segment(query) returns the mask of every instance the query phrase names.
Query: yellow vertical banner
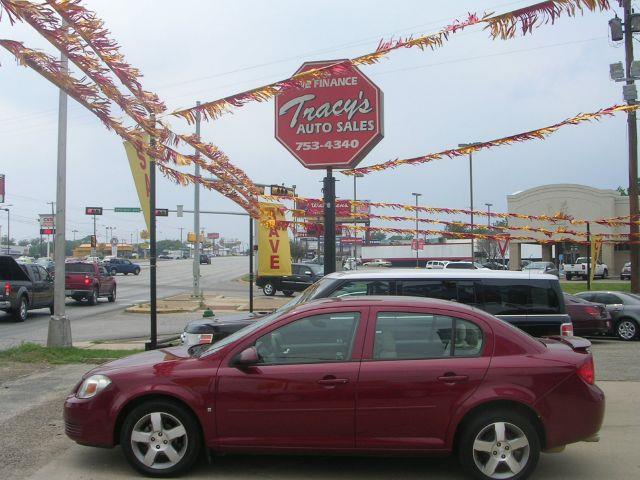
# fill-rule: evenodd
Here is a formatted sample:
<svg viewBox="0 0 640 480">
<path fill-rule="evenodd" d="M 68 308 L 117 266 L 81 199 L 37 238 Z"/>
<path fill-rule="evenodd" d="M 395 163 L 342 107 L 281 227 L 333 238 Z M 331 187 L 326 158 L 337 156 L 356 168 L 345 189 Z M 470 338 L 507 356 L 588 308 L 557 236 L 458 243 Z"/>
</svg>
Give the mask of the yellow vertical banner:
<svg viewBox="0 0 640 480">
<path fill-rule="evenodd" d="M 590 258 L 591 265 L 590 276 L 590 280 L 593 281 L 594 279 L 597 263 L 600 253 L 602 242 L 602 238 L 598 235 L 596 235 L 591 238 L 591 260 Z"/>
<path fill-rule="evenodd" d="M 258 275 L 276 275 L 280 276 L 291 275 L 291 255 L 290 246 L 287 228 L 278 228 L 276 223 L 285 221 L 285 217 L 280 205 L 267 203 L 260 203 L 260 209 L 261 215 L 258 224 Z"/>
<path fill-rule="evenodd" d="M 132 143 L 125 141 L 124 146 L 129 162 L 132 174 L 139 199 L 142 212 L 144 216 L 148 232 L 150 229 L 150 170 L 151 158 L 147 155 L 138 152 Z M 149 137 L 145 135 L 145 142 L 149 142 Z"/>
</svg>

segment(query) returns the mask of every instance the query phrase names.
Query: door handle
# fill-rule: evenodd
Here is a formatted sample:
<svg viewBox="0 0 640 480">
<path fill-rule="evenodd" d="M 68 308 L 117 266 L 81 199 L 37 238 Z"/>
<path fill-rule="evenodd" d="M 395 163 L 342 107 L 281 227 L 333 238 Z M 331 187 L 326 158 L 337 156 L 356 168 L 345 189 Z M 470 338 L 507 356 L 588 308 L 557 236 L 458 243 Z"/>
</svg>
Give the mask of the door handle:
<svg viewBox="0 0 640 480">
<path fill-rule="evenodd" d="M 444 383 L 458 383 L 463 382 L 468 380 L 468 376 L 466 375 L 445 374 L 445 375 L 438 377 L 438 380 Z"/>
<path fill-rule="evenodd" d="M 318 384 L 324 386 L 332 386 L 346 384 L 349 382 L 349 379 L 345 378 L 326 377 L 317 381 Z"/>
</svg>

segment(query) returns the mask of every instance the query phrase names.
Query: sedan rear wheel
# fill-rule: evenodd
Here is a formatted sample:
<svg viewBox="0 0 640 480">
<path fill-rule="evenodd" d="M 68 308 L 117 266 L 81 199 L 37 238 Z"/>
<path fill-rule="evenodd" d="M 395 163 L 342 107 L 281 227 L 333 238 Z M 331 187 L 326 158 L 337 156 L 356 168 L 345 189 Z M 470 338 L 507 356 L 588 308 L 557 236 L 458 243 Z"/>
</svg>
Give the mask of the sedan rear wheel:
<svg viewBox="0 0 640 480">
<path fill-rule="evenodd" d="M 23 322 L 27 319 L 28 311 L 28 302 L 25 296 L 21 296 L 19 300 L 17 307 L 13 314 L 14 320 L 18 322 Z"/>
<path fill-rule="evenodd" d="M 183 473 L 191 467 L 200 453 L 202 441 L 199 427 L 193 416 L 187 409 L 171 402 L 162 400 L 142 404 L 133 410 L 126 418 L 123 424 L 120 442 L 127 459 L 135 469 L 146 475 L 161 477 L 175 476 Z"/>
<path fill-rule="evenodd" d="M 626 318 L 628 319 L 621 319 L 616 325 L 616 333 L 619 338 L 626 341 L 630 341 L 635 339 L 638 334 L 638 324 L 634 320 Z"/>
<path fill-rule="evenodd" d="M 98 302 L 98 293 L 96 289 L 93 289 L 89 295 L 88 298 L 88 304 L 91 306 L 93 306 L 97 304 Z"/>
<path fill-rule="evenodd" d="M 273 296 L 276 294 L 276 290 L 274 285 L 271 283 L 266 283 L 263 288 L 263 291 L 264 295 L 269 296 Z"/>
<path fill-rule="evenodd" d="M 108 301 L 108 302 L 113 303 L 116 301 L 116 289 L 115 286 L 111 294 L 107 297 Z"/>
<path fill-rule="evenodd" d="M 468 425 L 462 434 L 459 452 L 460 461 L 464 469 L 476 478 L 484 480 L 491 479 L 521 480 L 527 478 L 534 470 L 538 461 L 540 449 L 540 442 L 535 429 L 528 418 L 515 412 L 501 412 L 495 411 L 485 413 L 474 418 Z"/>
</svg>

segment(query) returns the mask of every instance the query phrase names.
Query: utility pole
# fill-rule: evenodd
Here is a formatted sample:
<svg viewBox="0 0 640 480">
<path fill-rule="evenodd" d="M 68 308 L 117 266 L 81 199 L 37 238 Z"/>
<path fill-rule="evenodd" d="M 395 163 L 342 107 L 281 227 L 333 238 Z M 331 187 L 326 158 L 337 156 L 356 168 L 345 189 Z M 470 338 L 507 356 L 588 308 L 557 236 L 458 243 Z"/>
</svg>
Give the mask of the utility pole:
<svg viewBox="0 0 640 480">
<path fill-rule="evenodd" d="M 335 205 L 336 201 L 335 192 L 335 179 L 332 168 L 326 168 L 326 176 L 323 180 L 324 221 L 324 271 L 325 275 L 332 273 L 336 271 L 336 216 Z"/>
<path fill-rule="evenodd" d="M 200 178 L 200 168 L 197 163 L 195 166 L 195 175 L 196 181 L 194 184 L 194 232 L 196 237 L 194 241 L 193 254 L 193 287 L 192 298 L 202 299 L 202 294 L 200 290 L 200 244 L 199 240 L 200 228 L 200 186 L 199 182 Z M 200 140 L 201 130 L 201 115 L 199 110 L 196 110 L 196 123 L 195 121 L 196 135 L 197 139 Z M 196 149 L 195 155 L 199 158 L 199 153 Z M 200 106 L 199 100 L 195 105 Z"/>
<path fill-rule="evenodd" d="M 150 192 L 149 196 L 150 240 L 150 338 L 149 342 L 145 344 L 145 350 L 153 350 L 157 348 L 157 266 L 156 223 L 156 158 L 150 158 L 149 175 Z M 155 136 L 151 136 L 150 141 L 150 146 L 153 151 L 156 144 Z M 155 115 L 152 113 L 151 118 L 152 128 L 155 129 L 156 123 Z"/>
<path fill-rule="evenodd" d="M 474 239 L 473 235 L 474 225 L 474 210 L 473 197 L 474 199 L 473 190 L 473 168 L 472 157 L 473 151 L 469 149 L 469 184 L 470 206 L 470 227 L 471 235 L 470 239 L 471 245 L 471 262 L 475 262 L 474 249 Z M 475 146 L 479 144 L 477 141 L 473 143 L 466 143 L 458 144 L 459 148 L 471 147 Z"/>
<path fill-rule="evenodd" d="M 55 206 L 56 202 L 45 202 L 50 205 L 51 205 L 51 212 L 53 216 L 54 214 L 54 225 L 56 225 L 55 220 Z M 52 234 L 51 247 L 51 255 L 55 257 L 55 236 L 54 238 Z M 65 156 L 66 154 L 66 144 L 65 146 Z M 65 137 L 66 137 L 66 133 L 65 132 Z M 65 144 L 66 142 L 66 138 L 65 139 Z"/>
<path fill-rule="evenodd" d="M 637 223 L 639 210 L 638 198 L 637 135 L 637 123 L 636 110 L 628 111 L 628 140 L 629 186 L 628 190 L 630 219 L 630 244 L 631 278 L 631 292 L 640 294 L 640 246 L 636 243 L 640 240 L 638 236 L 639 228 Z M 634 59 L 633 48 L 633 34 L 631 21 L 632 11 L 632 0 L 623 0 L 624 14 L 624 24 L 625 60 L 627 76 L 626 84 L 635 86 L 635 82 L 631 75 L 631 67 Z M 637 103 L 635 98 L 626 100 L 629 106 Z"/>
<path fill-rule="evenodd" d="M 418 233 L 419 227 L 418 208 L 419 202 L 418 204 L 419 198 L 422 194 L 418 193 L 412 193 L 413 196 L 415 196 L 415 203 L 416 207 L 415 214 L 415 240 L 416 262 L 416 268 L 419 268 L 419 251 L 418 247 L 419 237 Z"/>
<path fill-rule="evenodd" d="M 180 229 L 180 243 L 181 245 L 180 247 L 182 250 L 183 246 L 183 232 L 184 228 L 182 227 L 178 228 Z"/>
<path fill-rule="evenodd" d="M 75 243 L 76 239 L 76 235 L 78 232 L 78 230 L 74 229 L 75 230 L 72 230 L 73 236 L 73 240 Z"/>
<path fill-rule="evenodd" d="M 66 168 L 67 146 L 67 106 L 68 102 L 67 95 L 61 88 L 59 94 L 58 141 L 57 155 L 55 231 L 54 263 L 55 267 L 54 286 L 54 311 L 49 321 L 47 341 L 47 347 L 72 347 L 71 329 L 69 320 L 66 316 L 65 307 L 66 297 L 65 293 L 66 209 Z M 68 60 L 66 56 L 61 54 L 60 66 L 63 73 L 68 73 Z M 66 27 L 64 20 L 61 26 Z"/>
<path fill-rule="evenodd" d="M 491 217 L 490 215 L 491 213 L 491 208 L 492 204 L 490 203 L 484 203 L 487 208 L 487 227 L 488 233 L 490 233 L 491 227 L 490 221 Z M 488 259 L 486 260 L 490 260 L 492 255 L 491 252 L 491 240 L 489 239 L 487 240 L 488 246 Z"/>
</svg>

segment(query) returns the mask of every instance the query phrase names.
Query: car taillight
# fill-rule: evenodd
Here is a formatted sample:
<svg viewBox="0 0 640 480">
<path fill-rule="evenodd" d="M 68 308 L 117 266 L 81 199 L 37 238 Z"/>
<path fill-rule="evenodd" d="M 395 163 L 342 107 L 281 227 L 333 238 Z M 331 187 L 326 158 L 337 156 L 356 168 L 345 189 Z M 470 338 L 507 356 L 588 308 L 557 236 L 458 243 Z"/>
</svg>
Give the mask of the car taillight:
<svg viewBox="0 0 640 480">
<path fill-rule="evenodd" d="M 8 283 L 7 282 L 4 286 L 4 294 L 7 298 L 11 293 L 11 285 Z"/>
<path fill-rule="evenodd" d="M 590 356 L 588 360 L 578 367 L 577 372 L 578 376 L 587 383 L 591 385 L 595 384 L 595 369 L 594 364 L 593 357 Z"/>
<path fill-rule="evenodd" d="M 90 285 L 91 281 L 88 275 L 85 275 L 84 282 L 85 285 Z"/>
<path fill-rule="evenodd" d="M 213 339 L 213 334 L 200 334 L 198 338 L 198 344 L 208 344 L 212 343 Z"/>
<path fill-rule="evenodd" d="M 591 316 L 596 318 L 601 316 L 602 313 L 601 312 L 599 308 L 591 306 L 587 306 L 586 308 L 585 306 L 585 312 Z"/>
<path fill-rule="evenodd" d="M 561 336 L 572 336 L 574 335 L 573 324 L 571 323 L 563 323 L 561 326 Z"/>
<path fill-rule="evenodd" d="M 584 264 L 582 264 L 582 270 L 586 270 L 586 265 Z"/>
</svg>

